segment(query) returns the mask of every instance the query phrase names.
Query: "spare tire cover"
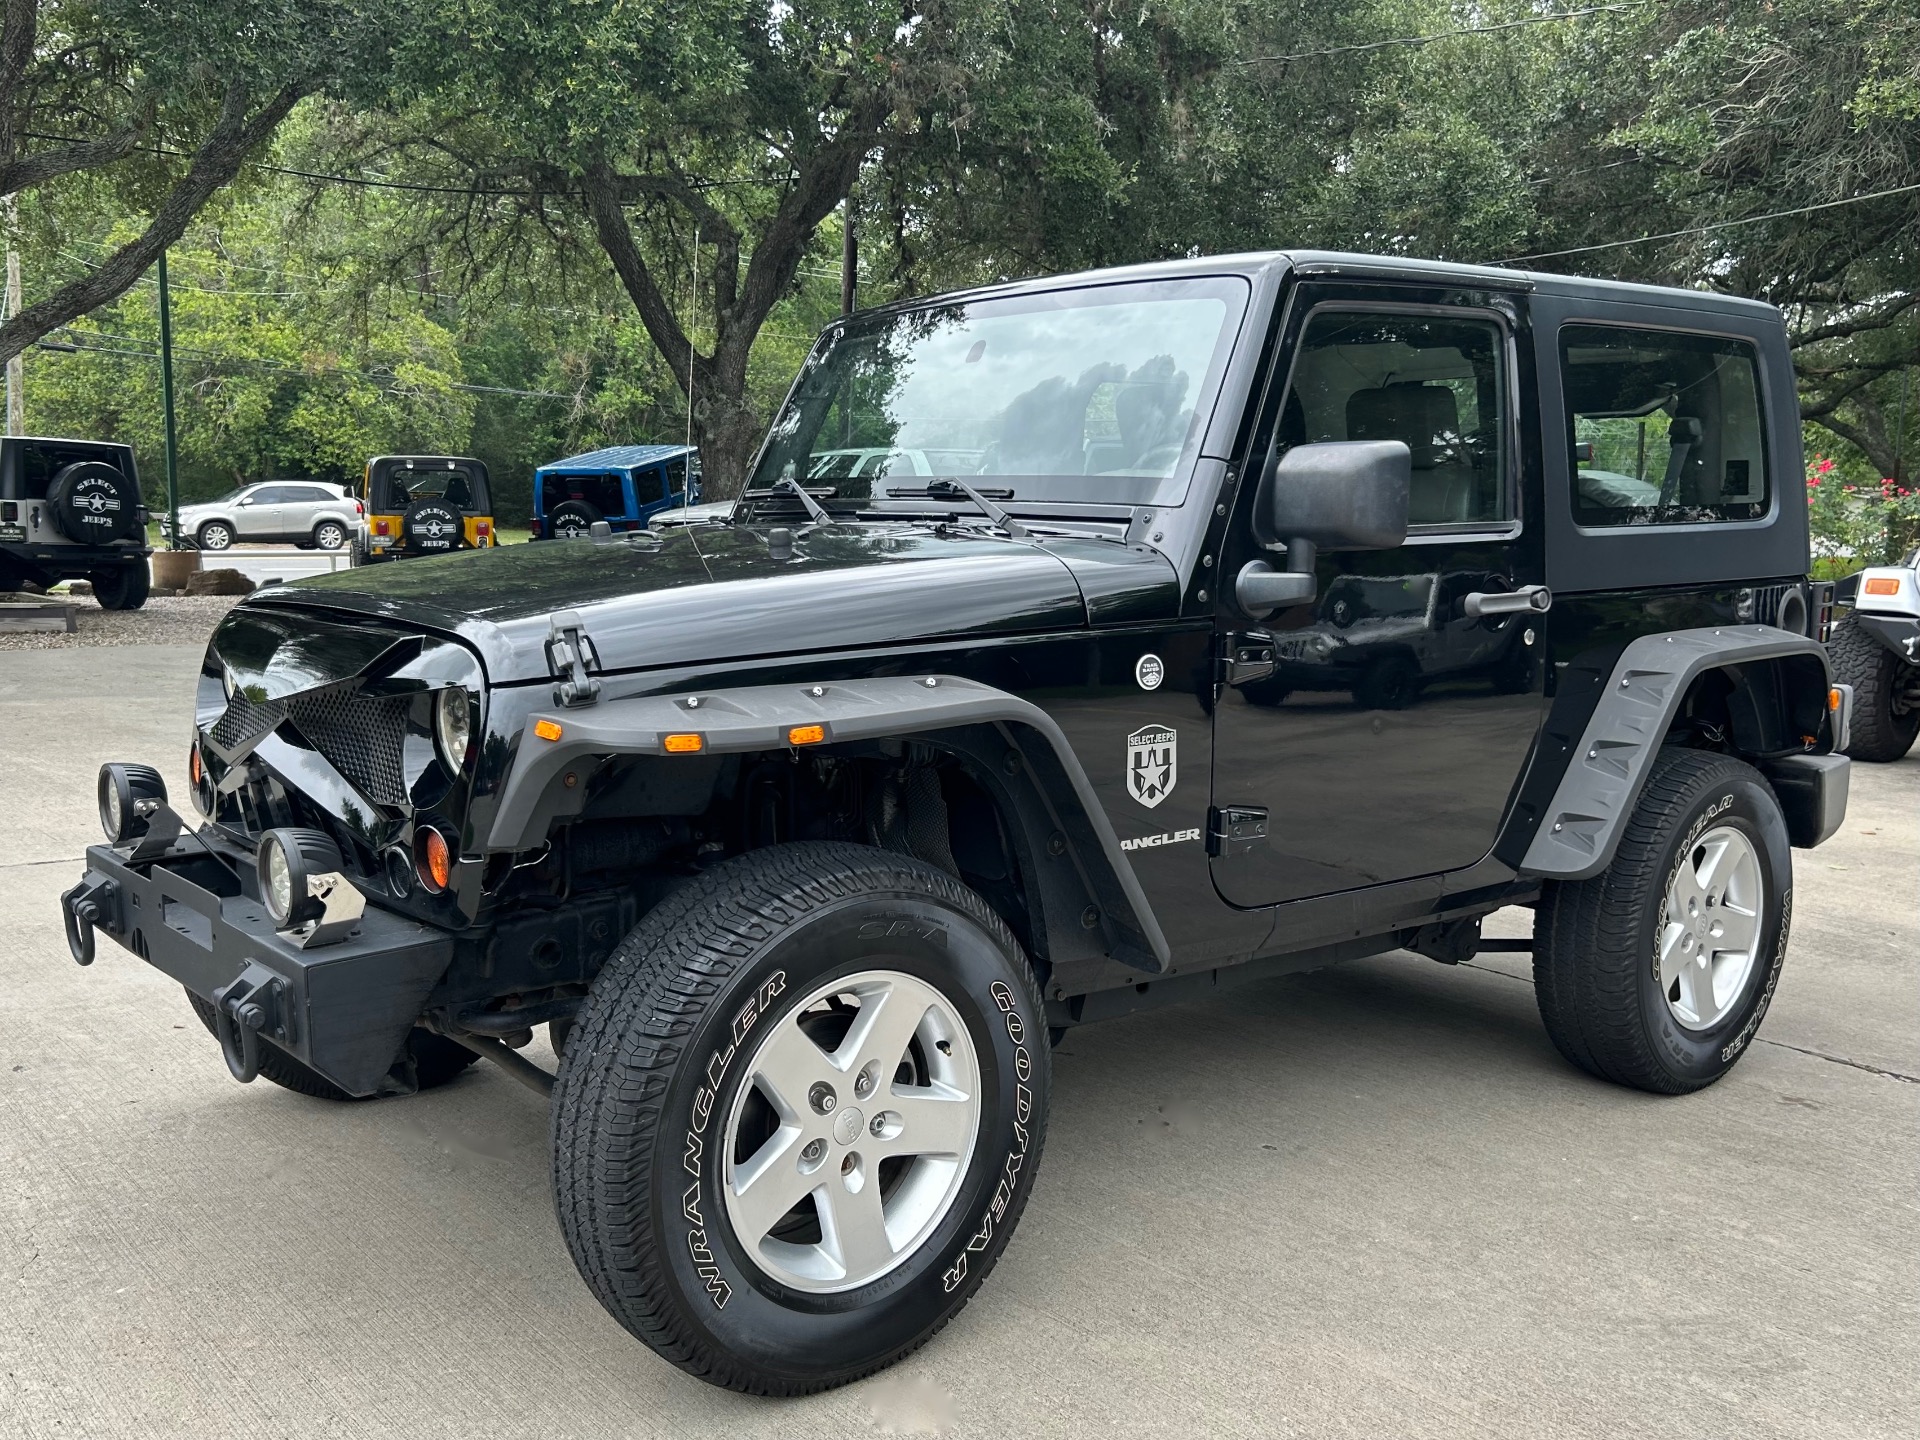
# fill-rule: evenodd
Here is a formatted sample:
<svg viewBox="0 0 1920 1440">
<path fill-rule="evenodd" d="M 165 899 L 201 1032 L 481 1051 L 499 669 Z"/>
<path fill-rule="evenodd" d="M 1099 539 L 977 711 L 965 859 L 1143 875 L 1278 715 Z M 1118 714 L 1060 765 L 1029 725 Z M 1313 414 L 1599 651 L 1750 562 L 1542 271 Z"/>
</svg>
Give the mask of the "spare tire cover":
<svg viewBox="0 0 1920 1440">
<path fill-rule="evenodd" d="M 54 526 L 70 539 L 81 544 L 104 545 L 121 540 L 144 539 L 144 526 L 140 513 L 141 499 L 138 487 L 114 466 L 97 460 L 71 464 L 58 471 L 48 489 L 48 506 Z"/>
<path fill-rule="evenodd" d="M 404 513 L 402 520 L 402 539 L 407 549 L 429 552 L 447 551 L 464 546 L 464 522 L 458 510 L 442 501 L 422 500 L 411 505 Z"/>
</svg>

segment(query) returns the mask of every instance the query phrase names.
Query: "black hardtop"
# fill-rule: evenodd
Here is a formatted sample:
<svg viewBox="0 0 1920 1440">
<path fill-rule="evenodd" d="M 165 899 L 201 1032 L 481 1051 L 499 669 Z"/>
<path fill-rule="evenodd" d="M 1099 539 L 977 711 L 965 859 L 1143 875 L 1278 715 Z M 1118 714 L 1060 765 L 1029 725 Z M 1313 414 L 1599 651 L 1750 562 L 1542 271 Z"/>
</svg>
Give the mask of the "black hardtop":
<svg viewBox="0 0 1920 1440">
<path fill-rule="evenodd" d="M 42 488 L 54 472 L 69 464 L 85 461 L 98 461 L 111 464 L 136 485 L 139 478 L 131 446 L 126 443 L 67 437 L 37 436 L 0 436 L 0 497 L 23 498 L 20 469 L 33 456 L 45 461 L 39 468 L 49 472 L 39 477 Z"/>
<path fill-rule="evenodd" d="M 1510 267 L 1347 252 L 1292 249 L 1171 259 L 1124 266 L 1009 280 L 878 306 L 871 313 L 905 312 L 969 301 L 1041 293 L 1080 286 L 1232 275 L 1254 282 L 1274 282 L 1291 274 L 1306 277 L 1347 277 L 1430 286 L 1441 285 L 1538 294 L 1599 301 L 1637 303 L 1753 317 L 1779 314 L 1777 308 L 1764 302 L 1709 291 L 1515 269 Z"/>
</svg>

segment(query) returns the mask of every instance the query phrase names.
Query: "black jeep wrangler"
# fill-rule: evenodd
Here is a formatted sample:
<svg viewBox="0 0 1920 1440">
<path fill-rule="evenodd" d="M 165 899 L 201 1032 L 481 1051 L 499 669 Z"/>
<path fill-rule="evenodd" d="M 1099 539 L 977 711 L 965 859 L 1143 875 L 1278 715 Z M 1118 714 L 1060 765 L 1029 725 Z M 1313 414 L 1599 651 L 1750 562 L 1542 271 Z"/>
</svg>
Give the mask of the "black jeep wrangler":
<svg viewBox="0 0 1920 1440">
<path fill-rule="evenodd" d="M 1719 1080 L 1747 1048 L 1773 997 L 1787 946 L 1795 848 L 1820 844 L 1845 814 L 1848 692 L 1831 684 L 1809 562 L 1795 390 L 1779 313 L 1718 296 L 1342 254 L 1285 253 L 1178 262 L 999 286 L 848 317 L 821 336 L 772 427 L 731 524 L 485 551 L 274 587 L 233 610 L 206 652 L 188 761 L 197 826 L 174 811 L 154 770 L 113 763 L 100 774 L 101 844 L 63 903 L 71 948 L 87 964 L 101 932 L 183 983 L 234 1073 L 334 1099 L 414 1092 L 484 1056 L 551 1097 L 553 1192 L 568 1247 L 594 1296 L 643 1342 L 715 1385 L 790 1395 L 856 1379 L 918 1347 L 966 1301 L 999 1257 L 1029 1195 L 1048 1120 L 1050 1043 L 1073 1025 L 1399 947 L 1451 964 L 1475 955 L 1487 913 L 1527 905 L 1541 1017 L 1565 1058 L 1599 1078 L 1673 1096 Z M 1316 639 L 1356 633 L 1327 598 L 1382 591 L 1401 630 L 1478 628 L 1488 639 L 1393 642 L 1432 673 L 1400 678 L 1385 709 L 1335 687 L 1244 698 Z M 939 454 L 949 473 L 818 482 L 812 458 L 851 446 Z M 543 1024 L 561 1061 L 553 1076 L 517 1052 Z"/>
<path fill-rule="evenodd" d="M 87 579 L 102 608 L 135 610 L 144 604 L 150 591 L 148 519 L 131 448 L 123 444 L 71 439 L 8 436 L 0 439 L 0 592 L 16 590 L 24 580 L 46 587 L 64 580 Z"/>
</svg>

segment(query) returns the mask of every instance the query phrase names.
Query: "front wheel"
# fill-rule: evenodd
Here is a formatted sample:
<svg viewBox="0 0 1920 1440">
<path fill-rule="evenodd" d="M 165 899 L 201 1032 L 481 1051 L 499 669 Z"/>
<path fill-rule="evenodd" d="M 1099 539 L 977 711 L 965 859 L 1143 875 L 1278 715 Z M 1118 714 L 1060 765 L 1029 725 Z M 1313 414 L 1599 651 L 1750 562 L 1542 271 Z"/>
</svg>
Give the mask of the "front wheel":
<svg viewBox="0 0 1920 1440">
<path fill-rule="evenodd" d="M 1536 914 L 1534 950 L 1536 997 L 1548 1033 L 1565 1058 L 1596 1076 L 1655 1093 L 1676 1094 L 1697 1090 L 1721 1078 L 1747 1049 L 1771 1002 L 1785 957 L 1791 910 L 1791 845 L 1778 801 L 1764 777 L 1743 761 L 1716 753 L 1671 749 L 1657 757 L 1610 865 L 1591 880 L 1547 884 Z"/>
<path fill-rule="evenodd" d="M 198 548 L 204 551 L 223 551 L 229 549 L 234 541 L 234 533 L 230 526 L 220 521 L 209 521 L 200 527 L 196 536 Z"/>
<path fill-rule="evenodd" d="M 1871 762 L 1894 762 L 1906 756 L 1920 735 L 1920 666 L 1904 661 L 1848 616 L 1834 630 L 1829 646 L 1836 679 L 1854 687 L 1854 707 L 1847 753 L 1851 758 Z"/>
<path fill-rule="evenodd" d="M 1040 997 L 1019 943 L 982 899 L 941 870 L 892 852 L 839 843 L 807 843 L 754 852 L 713 868 L 644 918 L 602 970 L 566 1043 L 551 1111 L 556 1205 L 575 1265 L 610 1314 L 664 1357 L 713 1384 L 751 1393 L 797 1395 L 845 1384 L 895 1361 L 925 1342 L 963 1306 L 999 1257 L 1029 1195 L 1043 1140 L 1050 1073 Z"/>
</svg>

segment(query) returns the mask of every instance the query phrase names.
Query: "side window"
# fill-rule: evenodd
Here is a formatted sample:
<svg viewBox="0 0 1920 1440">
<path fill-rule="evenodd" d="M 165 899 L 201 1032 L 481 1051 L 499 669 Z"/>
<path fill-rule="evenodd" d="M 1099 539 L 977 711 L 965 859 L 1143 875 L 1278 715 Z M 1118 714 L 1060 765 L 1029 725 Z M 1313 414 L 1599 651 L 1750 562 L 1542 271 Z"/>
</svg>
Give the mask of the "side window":
<svg viewBox="0 0 1920 1440">
<path fill-rule="evenodd" d="M 666 479 L 666 488 L 668 496 L 680 496 L 686 492 L 687 464 L 684 458 L 668 461 L 665 467 Z"/>
<path fill-rule="evenodd" d="M 311 486 L 294 487 L 292 498 L 302 504 L 312 504 L 333 502 L 338 503 L 341 497 L 337 493 Z"/>
<path fill-rule="evenodd" d="M 1568 325 L 1560 331 L 1560 352 L 1574 484 L 1572 503 L 1576 521 L 1585 527 L 1608 527 L 1763 519 L 1770 502 L 1756 357 L 1750 344 L 1724 338 L 1590 325 Z"/>
<path fill-rule="evenodd" d="M 277 486 L 261 486 L 250 492 L 246 497 L 256 504 L 275 504 L 290 503 L 300 498 L 300 491 L 297 487 Z"/>
<path fill-rule="evenodd" d="M 1506 336 L 1503 327 L 1490 318 L 1325 310 L 1312 315 L 1303 335 L 1280 424 L 1279 448 L 1310 442 L 1401 440 L 1413 454 L 1409 522 L 1416 526 L 1483 526 L 1513 519 L 1508 457 L 1509 415 Z"/>
</svg>

